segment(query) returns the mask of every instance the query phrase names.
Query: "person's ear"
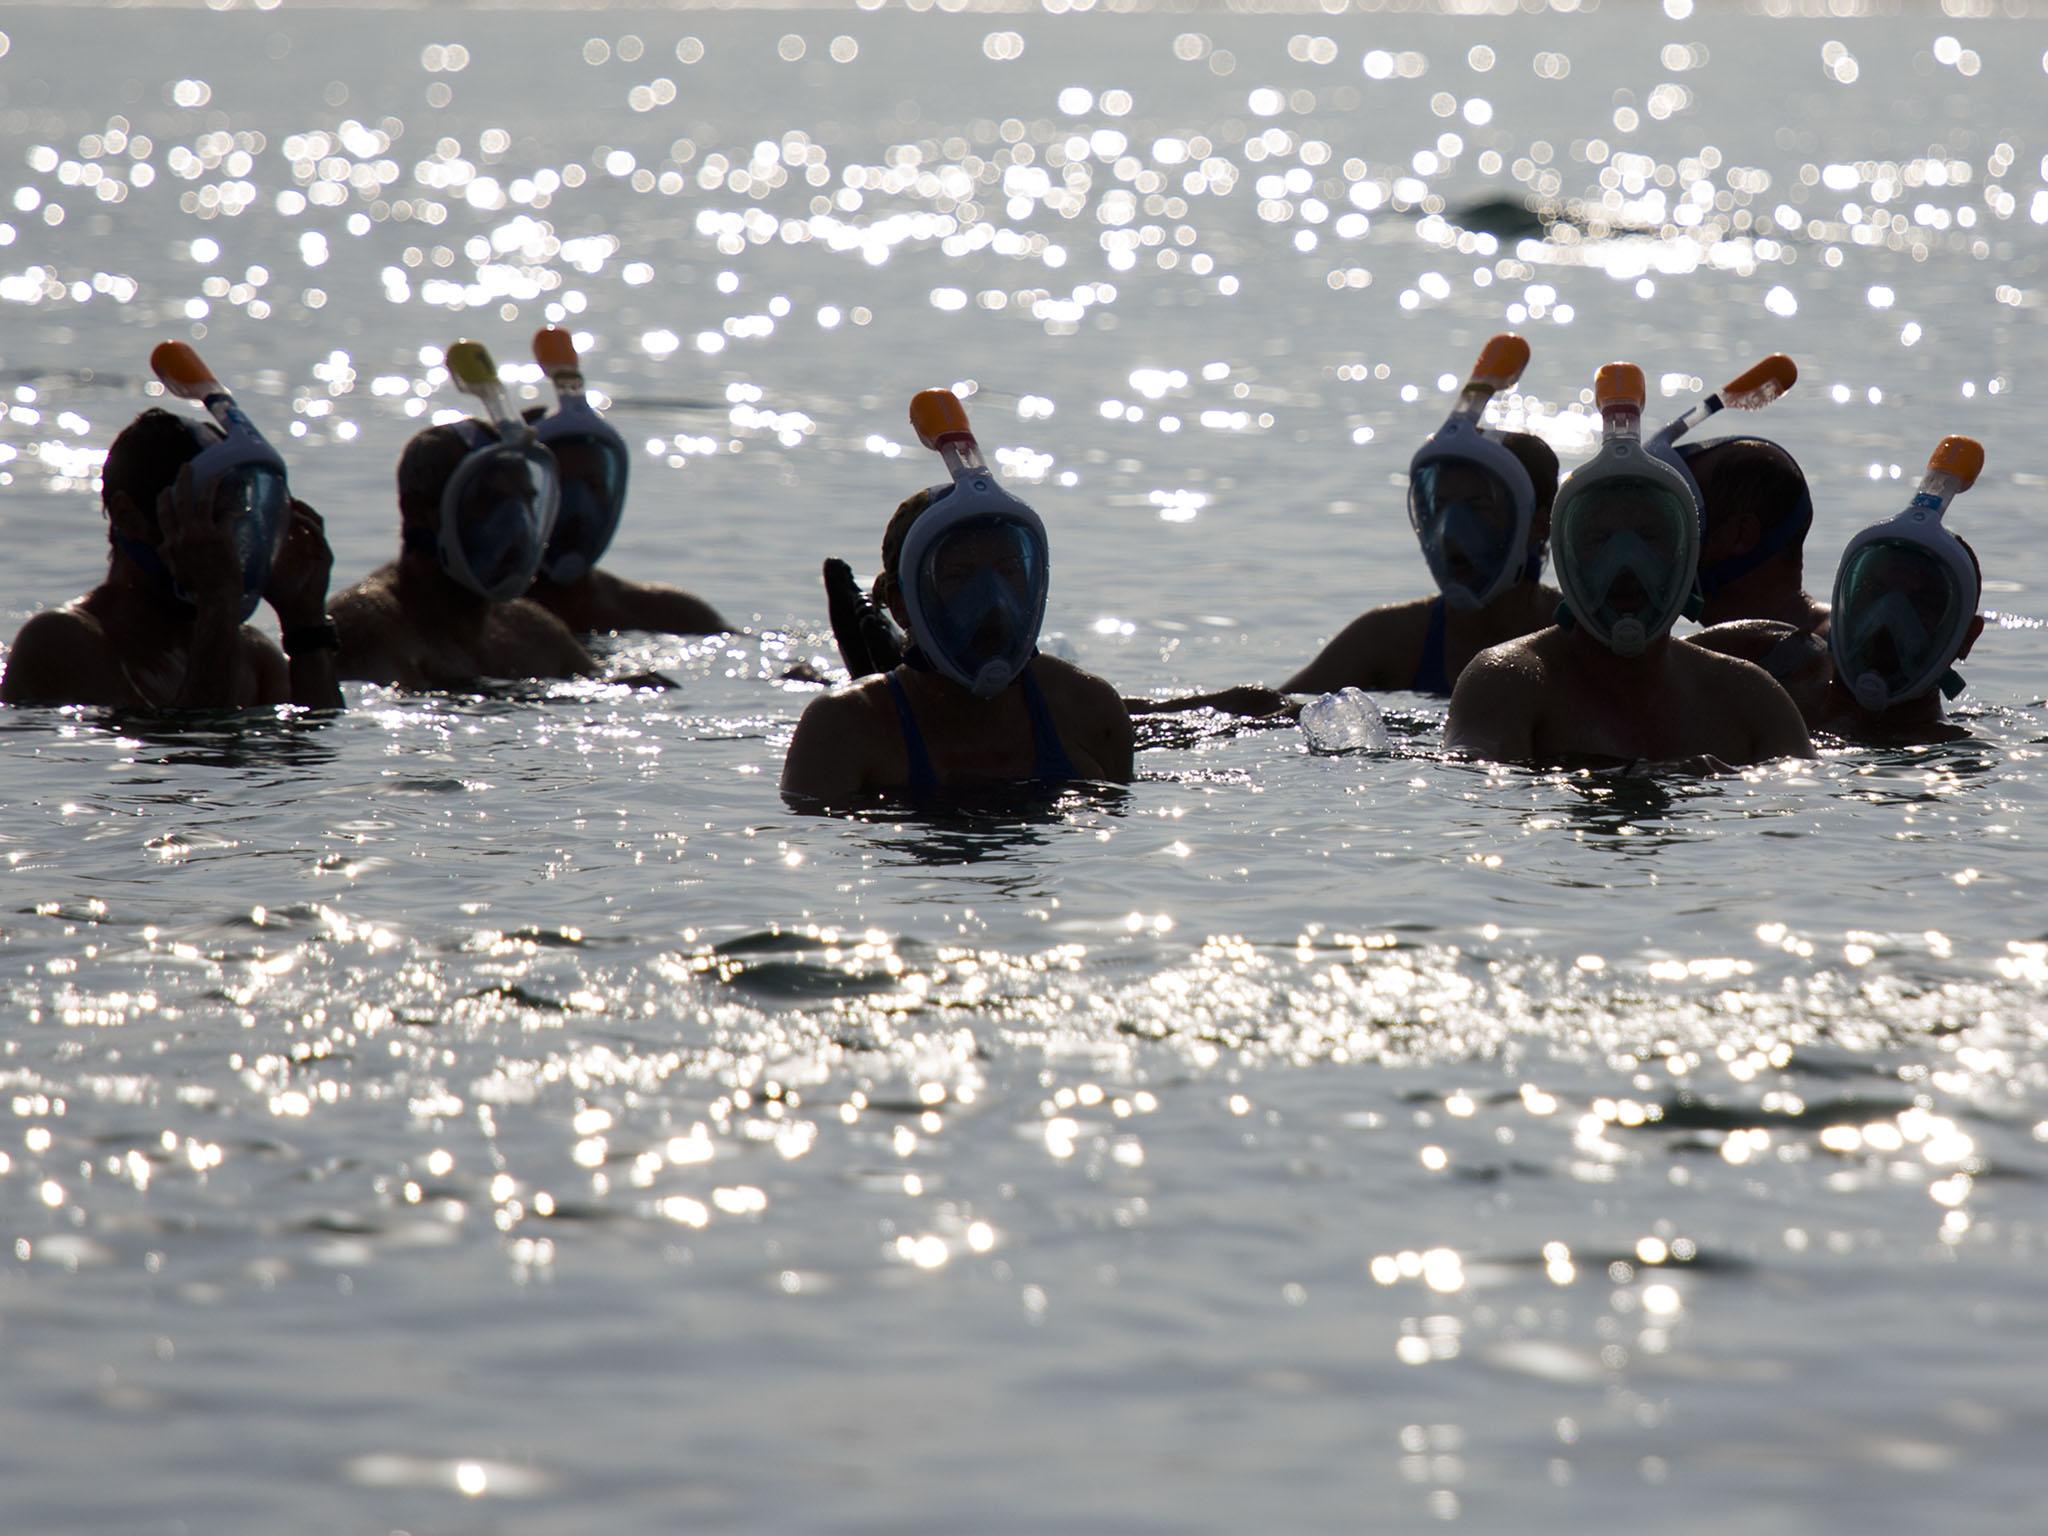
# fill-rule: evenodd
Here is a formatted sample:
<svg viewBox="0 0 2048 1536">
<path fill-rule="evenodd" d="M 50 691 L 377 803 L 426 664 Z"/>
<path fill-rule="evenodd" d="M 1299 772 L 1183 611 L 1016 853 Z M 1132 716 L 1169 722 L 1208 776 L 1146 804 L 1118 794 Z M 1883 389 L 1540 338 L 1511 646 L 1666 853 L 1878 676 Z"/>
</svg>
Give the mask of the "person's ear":
<svg viewBox="0 0 2048 1536">
<path fill-rule="evenodd" d="M 1957 654 L 1957 659 L 1960 660 L 1968 657 L 1975 643 L 1985 629 L 1985 620 L 1982 614 L 1973 615 L 1962 646 Z"/>
<path fill-rule="evenodd" d="M 106 514 L 114 532 L 120 536 L 138 539 L 151 545 L 157 542 L 158 533 L 152 519 L 145 516 L 133 498 L 123 491 L 114 491 L 106 496 L 103 503 Z"/>
<path fill-rule="evenodd" d="M 907 632 L 910 627 L 908 611 L 900 584 L 884 576 L 878 579 L 877 586 L 883 602 L 899 628 Z"/>
</svg>

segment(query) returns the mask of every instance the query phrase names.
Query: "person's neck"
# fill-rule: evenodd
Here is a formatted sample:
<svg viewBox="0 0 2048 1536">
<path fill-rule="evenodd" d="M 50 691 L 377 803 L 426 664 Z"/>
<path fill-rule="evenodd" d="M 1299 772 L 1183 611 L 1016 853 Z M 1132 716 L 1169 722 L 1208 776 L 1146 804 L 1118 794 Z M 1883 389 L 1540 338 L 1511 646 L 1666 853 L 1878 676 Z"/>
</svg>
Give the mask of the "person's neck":
<svg viewBox="0 0 2048 1536">
<path fill-rule="evenodd" d="M 1705 600 L 1699 622 L 1705 626 L 1738 619 L 1766 619 L 1789 623 L 1803 630 L 1812 628 L 1820 610 L 1818 604 L 1804 591 L 1800 572 L 1775 569 L 1767 565 L 1718 590 Z"/>
<path fill-rule="evenodd" d="M 1546 621 L 1557 600 L 1555 593 L 1548 593 L 1536 581 L 1519 581 L 1481 608 L 1461 613 L 1454 608 L 1448 610 L 1448 617 L 1461 634 L 1483 649 L 1520 637 Z"/>
<path fill-rule="evenodd" d="M 1671 642 L 1668 634 L 1661 634 L 1650 640 L 1641 653 L 1632 657 L 1620 656 L 1592 636 L 1582 627 L 1575 626 L 1568 633 L 1573 665 L 1586 678 L 1612 693 L 1636 693 L 1655 689 L 1662 680 Z"/>
<path fill-rule="evenodd" d="M 494 604 L 446 575 L 435 558 L 417 550 L 402 550 L 396 569 L 399 601 L 409 621 L 422 630 L 454 635 L 472 634 L 482 629 Z"/>
<path fill-rule="evenodd" d="M 87 606 L 127 634 L 159 639 L 167 645 L 182 644 L 188 638 L 198 611 L 166 590 L 163 582 L 143 571 L 125 554 L 114 552 L 106 578 L 86 599 Z"/>
<path fill-rule="evenodd" d="M 1877 744 L 1905 745 L 1948 739 L 1963 732 L 1947 721 L 1938 692 L 1933 691 L 1875 712 L 1865 709 L 1837 679 L 1829 685 L 1828 712 L 1823 728 L 1847 739 Z"/>
</svg>

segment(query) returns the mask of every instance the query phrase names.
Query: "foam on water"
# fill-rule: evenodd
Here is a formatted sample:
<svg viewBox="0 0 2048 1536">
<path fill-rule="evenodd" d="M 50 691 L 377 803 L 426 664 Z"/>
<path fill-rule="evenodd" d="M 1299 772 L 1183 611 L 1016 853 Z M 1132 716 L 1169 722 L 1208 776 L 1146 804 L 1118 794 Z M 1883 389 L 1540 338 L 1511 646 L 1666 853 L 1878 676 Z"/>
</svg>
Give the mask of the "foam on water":
<svg viewBox="0 0 2048 1536">
<path fill-rule="evenodd" d="M 6 1036 L 0 1047 L 0 1330 L 18 1413 L 0 1444 L 11 1521 L 24 1529 L 304 1529 L 309 1504 L 351 1529 L 1191 1529 L 1464 1519 L 1484 1527 L 2013 1528 L 2038 1502 L 2039 1181 L 2048 1134 L 2048 939 L 2041 912 L 2043 584 L 2022 324 L 2043 280 L 2038 23 L 1764 21 L 1670 5 L 1658 17 L 396 12 L 17 13 L 0 60 L 0 124 L 26 151 L 5 229 L 7 618 L 87 585 L 100 555 L 90 477 L 161 335 L 195 333 L 327 516 L 344 580 L 389 556 L 397 445 L 451 402 L 435 348 L 567 322 L 641 460 L 616 560 L 754 618 L 745 638 L 616 645 L 611 674 L 669 673 L 674 691 L 591 683 L 460 700 L 355 690 L 347 716 L 175 725 L 45 710 L 0 717 Z M 829 664 L 816 557 L 867 552 L 909 481 L 902 403 L 929 383 L 975 384 L 976 423 L 1053 530 L 1055 643 L 1133 692 L 1283 678 L 1359 608 L 1420 590 L 1398 477 L 1476 341 L 1506 322 L 1530 332 L 1536 359 L 1508 418 L 1582 448 L 1593 365 L 1638 355 L 1674 411 L 1755 354 L 1792 351 L 1805 377 L 1771 415 L 1816 484 L 1815 576 L 1932 431 L 1977 435 L 1991 461 L 1964 517 L 2001 615 L 1972 660 L 1967 742 L 1696 779 L 1489 769 L 1440 757 L 1441 705 L 1395 696 L 1368 751 L 1305 752 L 1299 732 L 1149 720 L 1135 786 L 831 819 L 791 815 L 772 787 L 811 664 Z"/>
</svg>

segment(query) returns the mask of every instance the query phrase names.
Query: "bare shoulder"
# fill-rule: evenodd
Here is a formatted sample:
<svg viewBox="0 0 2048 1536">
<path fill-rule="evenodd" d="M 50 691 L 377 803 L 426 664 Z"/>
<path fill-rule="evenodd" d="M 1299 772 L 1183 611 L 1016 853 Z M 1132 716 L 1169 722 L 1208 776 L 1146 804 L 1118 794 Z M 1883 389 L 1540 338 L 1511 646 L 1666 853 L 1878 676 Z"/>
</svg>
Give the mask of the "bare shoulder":
<svg viewBox="0 0 2048 1536">
<path fill-rule="evenodd" d="M 330 601 L 328 610 L 341 642 L 335 670 L 340 678 L 388 684 L 407 682 L 416 669 L 411 640 L 414 631 L 397 597 L 392 568 L 388 565 L 342 591 Z"/>
<path fill-rule="evenodd" d="M 1561 637 L 1553 628 L 1480 651 L 1460 673 L 1454 685 L 1445 730 L 1446 745 L 1451 749 L 1494 760 L 1522 761 L 1531 757 L 1552 655 Z"/>
<path fill-rule="evenodd" d="M 829 689 L 810 700 L 801 714 L 786 755 L 780 786 L 783 793 L 802 801 L 829 803 L 866 793 L 874 784 L 886 782 L 890 726 L 884 715 L 893 708 L 887 698 L 886 677 L 860 679 Z"/>
<path fill-rule="evenodd" d="M 1117 690 L 1104 679 L 1060 658 L 1041 654 L 1032 665 L 1032 674 L 1050 700 L 1073 707 L 1125 715 L 1127 711 Z"/>
<path fill-rule="evenodd" d="M 731 631 L 732 627 L 713 607 L 690 593 L 671 585 L 637 582 L 599 568 L 589 575 L 594 628 L 686 635 L 713 634 Z"/>
<path fill-rule="evenodd" d="M 122 702 L 126 689 L 117 685 L 110 695 L 108 686 L 119 680 L 102 674 L 118 672 L 118 660 L 100 620 L 85 608 L 76 604 L 35 614 L 23 625 L 8 652 L 4 677 L 0 677 L 0 703 L 77 703 Z"/>
<path fill-rule="evenodd" d="M 1779 645 L 1800 632 L 1795 626 L 1781 621 L 1764 619 L 1745 619 L 1722 622 L 1683 638 L 1685 644 L 1722 655 L 1759 663 Z"/>
<path fill-rule="evenodd" d="M 349 643 L 351 628 L 360 631 L 388 625 L 403 619 L 391 567 L 387 566 L 363 578 L 334 596 L 329 602 L 329 616 L 341 631 L 345 647 Z"/>
<path fill-rule="evenodd" d="M 522 598 L 493 607 L 492 626 L 508 641 L 514 653 L 499 660 L 504 676 L 570 676 L 594 670 L 595 664 L 586 649 L 560 618 L 536 602 Z"/>
</svg>

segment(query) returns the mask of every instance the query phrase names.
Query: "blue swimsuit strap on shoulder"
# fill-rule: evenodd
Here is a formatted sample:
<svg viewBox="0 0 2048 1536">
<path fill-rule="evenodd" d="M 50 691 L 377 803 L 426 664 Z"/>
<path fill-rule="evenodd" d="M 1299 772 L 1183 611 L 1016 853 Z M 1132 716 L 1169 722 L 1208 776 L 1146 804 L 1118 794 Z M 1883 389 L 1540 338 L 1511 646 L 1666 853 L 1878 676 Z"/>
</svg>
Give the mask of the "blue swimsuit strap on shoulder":
<svg viewBox="0 0 2048 1536">
<path fill-rule="evenodd" d="M 899 677 L 892 671 L 886 675 L 886 681 L 896 710 L 908 760 L 909 790 L 922 793 L 937 790 L 939 784 L 908 696 Z"/>
<path fill-rule="evenodd" d="M 1410 687 L 1413 692 L 1447 696 L 1452 690 L 1452 682 L 1447 673 L 1446 652 L 1447 604 L 1441 596 L 1429 600 L 1428 621 L 1421 657 Z"/>
<path fill-rule="evenodd" d="M 1042 692 L 1028 669 L 1020 676 L 1033 731 L 1034 745 L 1033 780 L 1064 781 L 1082 777 L 1064 749 Z M 899 677 L 892 671 L 886 679 L 904 740 L 909 772 L 909 790 L 922 793 L 934 791 L 941 787 L 907 693 Z"/>
<path fill-rule="evenodd" d="M 1065 781 L 1082 777 L 1065 751 L 1042 692 L 1028 665 L 1020 677 L 1034 733 L 1034 778 L 1041 781 Z"/>
</svg>

